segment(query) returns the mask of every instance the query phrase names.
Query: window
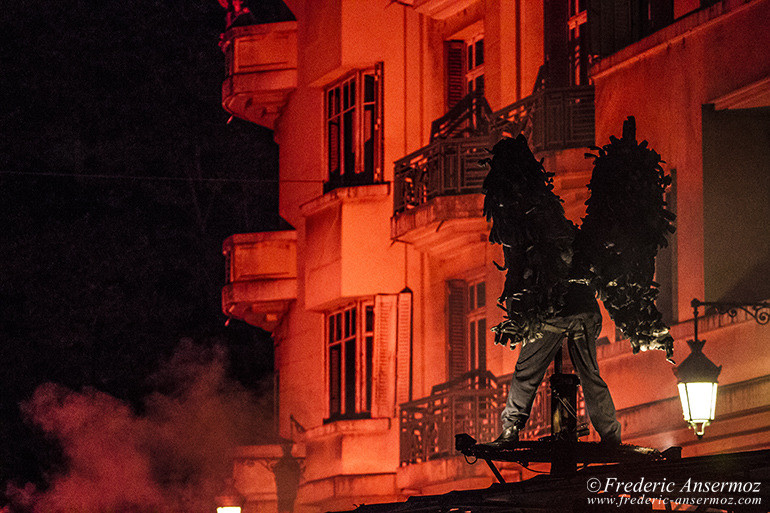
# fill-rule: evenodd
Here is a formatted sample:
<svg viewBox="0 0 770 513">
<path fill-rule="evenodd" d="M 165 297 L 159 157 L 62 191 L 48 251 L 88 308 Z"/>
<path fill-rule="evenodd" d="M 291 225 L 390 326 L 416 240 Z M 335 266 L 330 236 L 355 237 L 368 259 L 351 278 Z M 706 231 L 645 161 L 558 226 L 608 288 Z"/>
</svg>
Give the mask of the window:
<svg viewBox="0 0 770 513">
<path fill-rule="evenodd" d="M 378 65 L 375 69 L 355 72 L 327 89 L 325 96 L 325 115 L 327 144 L 328 180 L 324 187 L 324 192 L 343 186 L 371 184 L 382 180 L 382 66 Z"/>
<path fill-rule="evenodd" d="M 466 93 L 484 90 L 484 40 L 483 35 L 478 35 L 466 43 L 467 53 L 467 60 L 466 58 L 467 69 L 465 74 L 466 88 Z"/>
<path fill-rule="evenodd" d="M 472 370 L 486 370 L 486 339 L 487 331 L 486 308 L 486 286 L 483 280 L 468 281 L 462 280 L 448 280 L 447 285 L 447 330 L 448 352 L 448 380 L 455 379 Z"/>
<path fill-rule="evenodd" d="M 453 107 L 470 92 L 484 90 L 484 64 L 485 60 L 484 49 L 484 37 L 482 33 L 476 32 L 476 36 L 468 37 L 458 34 L 457 39 L 450 40 L 445 42 L 446 99 L 446 107 L 447 111 Z"/>
<path fill-rule="evenodd" d="M 469 340 L 469 366 L 470 370 L 486 370 L 486 336 L 487 332 L 486 311 L 486 289 L 484 280 L 470 283 L 468 287 L 469 309 L 467 317 Z"/>
<path fill-rule="evenodd" d="M 586 7 L 586 0 L 570 0 L 569 4 L 570 8 L 568 25 L 569 31 L 570 73 L 570 85 L 586 85 L 588 82 L 588 76 L 589 58 L 587 46 L 588 41 L 587 34 L 587 23 L 588 19 Z"/>
<path fill-rule="evenodd" d="M 344 418 L 359 418 L 369 416 L 372 406 L 372 394 L 374 347 L 374 304 L 369 301 L 360 301 L 326 315 L 327 339 L 327 358 L 329 397 L 329 421 Z"/>
</svg>

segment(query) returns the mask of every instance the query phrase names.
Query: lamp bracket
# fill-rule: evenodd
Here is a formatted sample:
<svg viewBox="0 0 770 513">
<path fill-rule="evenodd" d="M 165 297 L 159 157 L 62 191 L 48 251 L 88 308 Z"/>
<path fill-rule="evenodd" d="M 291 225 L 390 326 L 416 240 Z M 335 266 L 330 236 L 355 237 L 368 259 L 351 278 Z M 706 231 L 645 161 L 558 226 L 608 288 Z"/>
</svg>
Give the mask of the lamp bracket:
<svg viewBox="0 0 770 513">
<path fill-rule="evenodd" d="M 694 315 L 697 320 L 699 307 L 714 307 L 719 314 L 726 314 L 733 318 L 737 316 L 739 310 L 744 312 L 753 319 L 760 325 L 766 325 L 770 320 L 770 302 L 719 302 L 701 301 L 697 299 L 692 299 L 691 304 L 694 310 Z"/>
</svg>

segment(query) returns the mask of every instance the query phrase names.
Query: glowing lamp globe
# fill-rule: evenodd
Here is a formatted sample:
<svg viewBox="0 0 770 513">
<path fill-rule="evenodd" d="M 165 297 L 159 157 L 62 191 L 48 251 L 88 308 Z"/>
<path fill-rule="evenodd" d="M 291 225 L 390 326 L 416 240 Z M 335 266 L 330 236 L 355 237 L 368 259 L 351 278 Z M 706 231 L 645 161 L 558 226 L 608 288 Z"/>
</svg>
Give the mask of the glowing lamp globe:
<svg viewBox="0 0 770 513">
<path fill-rule="evenodd" d="M 721 371 L 721 366 L 717 366 L 701 352 L 705 341 L 697 340 L 689 340 L 688 344 L 692 352 L 674 371 L 678 381 L 679 394 L 682 406 L 684 420 L 690 424 L 698 438 L 702 438 L 705 428 L 715 417 L 718 377 Z"/>
<path fill-rule="evenodd" d="M 224 490 L 215 497 L 217 508 L 217 513 L 241 513 L 244 499 L 237 490 L 232 479 L 228 481 L 228 482 Z"/>
</svg>

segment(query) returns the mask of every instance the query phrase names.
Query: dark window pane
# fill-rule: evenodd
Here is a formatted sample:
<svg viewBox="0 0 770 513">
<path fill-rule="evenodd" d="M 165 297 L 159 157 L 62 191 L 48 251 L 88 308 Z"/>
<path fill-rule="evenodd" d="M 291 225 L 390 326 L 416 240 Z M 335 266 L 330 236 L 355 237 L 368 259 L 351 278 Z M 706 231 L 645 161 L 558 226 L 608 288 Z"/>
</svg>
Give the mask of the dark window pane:
<svg viewBox="0 0 770 513">
<path fill-rule="evenodd" d="M 334 324 L 335 317 L 336 316 L 332 315 L 328 317 L 328 326 L 329 332 L 328 339 L 329 343 L 331 343 L 335 341 L 335 322 Z"/>
<path fill-rule="evenodd" d="M 328 123 L 328 135 L 329 139 L 328 144 L 329 170 L 330 179 L 333 176 L 338 176 L 340 172 L 340 163 L 339 152 L 340 148 L 339 141 L 340 136 L 339 125 L 339 118 L 335 118 L 335 120 Z"/>
<path fill-rule="evenodd" d="M 335 315 L 336 319 L 335 318 L 336 330 L 336 340 L 340 340 L 343 338 L 342 335 L 342 315 L 339 313 Z"/>
<path fill-rule="evenodd" d="M 354 106 L 355 102 L 356 102 L 355 87 L 355 80 L 351 80 L 350 85 L 350 91 L 349 106 Z"/>
<path fill-rule="evenodd" d="M 486 319 L 479 319 L 477 322 L 477 326 L 478 334 L 477 338 L 478 352 L 478 368 L 482 370 L 486 370 L 486 338 L 487 334 Z"/>
<path fill-rule="evenodd" d="M 329 352 L 329 366 L 330 415 L 341 414 L 341 363 L 340 346 L 333 346 Z"/>
<path fill-rule="evenodd" d="M 374 102 L 374 75 L 364 75 L 364 102 Z"/>
<path fill-rule="evenodd" d="M 473 61 L 473 47 L 472 45 L 468 45 L 467 50 L 467 62 L 468 70 L 472 70 L 474 66 Z"/>
<path fill-rule="evenodd" d="M 346 338 L 350 336 L 351 330 L 350 326 L 351 322 L 350 315 L 351 311 L 347 309 L 344 313 L 344 337 Z"/>
<path fill-rule="evenodd" d="M 373 336 L 367 336 L 366 341 L 366 410 L 371 412 L 372 396 L 372 386 L 373 378 L 372 374 L 373 362 Z"/>
<path fill-rule="evenodd" d="M 374 332 L 374 307 L 370 305 L 365 307 L 365 315 L 366 319 L 365 324 L 366 328 L 365 329 L 366 332 Z"/>
<path fill-rule="evenodd" d="M 343 85 L 343 110 L 347 109 L 350 105 L 349 100 L 349 84 L 347 83 Z"/>
<path fill-rule="evenodd" d="M 334 90 L 334 102 L 335 106 L 334 108 L 334 112 L 337 113 L 341 112 L 340 105 L 340 96 L 341 94 L 340 89 L 341 88 L 337 87 Z"/>
<path fill-rule="evenodd" d="M 345 344 L 345 413 L 354 413 L 356 408 L 356 354 L 355 339 L 349 339 Z"/>
<path fill-rule="evenodd" d="M 484 63 L 484 40 L 482 39 L 477 41 L 475 45 L 475 58 L 474 67 L 480 65 Z"/>
<path fill-rule="evenodd" d="M 476 324 L 473 320 L 470 323 L 469 335 L 470 335 L 470 370 L 476 369 Z"/>
<path fill-rule="evenodd" d="M 351 322 L 350 331 L 350 335 L 353 336 L 356 334 L 357 322 L 357 310 L 355 307 L 350 310 L 350 324 Z"/>
<path fill-rule="evenodd" d="M 469 296 L 469 310 L 474 310 L 476 306 L 475 303 L 475 288 L 471 285 L 468 290 Z"/>
<path fill-rule="evenodd" d="M 354 123 L 354 115 L 355 109 L 351 109 L 343 114 L 343 132 L 344 168 L 344 174 L 349 175 L 354 174 L 355 160 L 354 137 L 355 130 Z"/>
<path fill-rule="evenodd" d="M 485 306 L 486 302 L 486 297 L 485 282 L 481 282 L 476 285 L 476 295 L 477 301 L 476 306 L 480 308 Z"/>
<path fill-rule="evenodd" d="M 481 75 L 475 79 L 475 86 L 474 90 L 481 91 L 485 90 L 484 89 L 484 75 Z"/>
<path fill-rule="evenodd" d="M 369 105 L 365 107 L 364 114 L 363 141 L 364 139 L 363 150 L 363 155 L 364 165 L 363 172 L 367 180 L 373 180 L 374 174 L 374 105 Z"/>
</svg>

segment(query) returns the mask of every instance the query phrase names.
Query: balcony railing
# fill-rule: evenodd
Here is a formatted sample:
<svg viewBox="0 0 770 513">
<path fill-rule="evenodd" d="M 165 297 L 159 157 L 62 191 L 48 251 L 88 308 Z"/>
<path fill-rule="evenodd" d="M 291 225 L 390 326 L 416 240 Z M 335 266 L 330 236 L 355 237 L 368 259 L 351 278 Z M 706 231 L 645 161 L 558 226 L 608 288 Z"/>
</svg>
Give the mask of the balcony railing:
<svg viewBox="0 0 770 513">
<path fill-rule="evenodd" d="M 489 149 L 503 135 L 515 136 L 519 133 L 525 133 L 534 152 L 592 146 L 594 142 L 594 86 L 580 86 L 569 88 L 543 89 L 495 113 L 488 114 L 483 107 L 486 102 L 470 95 L 463 100 L 465 108 L 456 108 L 434 122 L 432 128 L 431 143 L 395 162 L 394 185 L 394 214 L 419 206 L 438 196 L 479 193 L 487 170 L 479 161 L 490 156 Z"/>
<path fill-rule="evenodd" d="M 394 212 L 398 213 L 408 208 L 416 207 L 438 196 L 457 194 L 466 194 L 480 192 L 487 170 L 479 161 L 489 157 L 490 138 L 486 136 L 477 137 L 444 139 L 438 139 L 429 145 L 403 158 L 396 162 L 394 189 Z"/>
<path fill-rule="evenodd" d="M 400 460 L 402 465 L 419 463 L 438 458 L 449 456 L 454 453 L 454 438 L 456 434 L 467 433 L 483 440 L 491 440 L 499 429 L 499 415 L 504 404 L 507 391 L 491 373 L 476 371 L 465 375 L 457 381 L 434 387 L 430 396 L 403 404 L 400 409 Z"/>
<path fill-rule="evenodd" d="M 594 142 L 594 86 L 576 86 L 567 88 L 545 88 L 494 113 L 493 122 L 496 137 L 505 134 L 512 136 L 522 133 L 526 136 L 533 152 L 592 146 Z"/>
<path fill-rule="evenodd" d="M 490 441 L 497 436 L 501 428 L 500 415 L 507 399 L 511 375 L 496 377 L 487 371 L 472 371 L 453 381 L 433 387 L 430 396 L 400 405 L 400 465 L 409 465 L 454 455 L 454 436 L 465 432 L 480 441 Z M 552 374 L 552 366 L 537 391 L 530 417 L 521 435 L 522 439 L 534 440 L 550 434 L 550 396 L 547 377 Z M 578 424 L 588 421 L 581 389 L 578 391 Z"/>
</svg>

